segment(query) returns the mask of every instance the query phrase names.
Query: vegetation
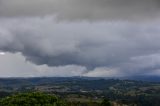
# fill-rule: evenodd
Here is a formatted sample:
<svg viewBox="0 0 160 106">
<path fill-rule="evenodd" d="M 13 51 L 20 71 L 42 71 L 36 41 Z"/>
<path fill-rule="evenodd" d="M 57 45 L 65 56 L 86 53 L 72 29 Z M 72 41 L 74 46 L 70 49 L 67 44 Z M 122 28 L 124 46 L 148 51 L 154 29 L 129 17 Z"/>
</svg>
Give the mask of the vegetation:
<svg viewBox="0 0 160 106">
<path fill-rule="evenodd" d="M 55 96 L 49 95 L 42 93 L 37 92 L 35 93 L 24 93 L 15 95 L 8 97 L 5 98 L 0 101 L 0 106 L 64 106 L 66 105 Z"/>
<path fill-rule="evenodd" d="M 63 101 L 55 96 L 46 94 L 44 93 L 36 92 L 32 92 L 34 93 L 22 93 L 7 97 L 0 100 L 0 106 L 111 106 L 111 104 L 108 99 L 104 99 L 101 103 L 93 102 L 92 101 L 84 103 L 79 102 L 75 102 Z"/>
<path fill-rule="evenodd" d="M 27 100 L 27 104 L 31 99 L 30 103 L 34 103 L 35 100 L 37 100 L 34 96 L 30 96 L 34 94 L 32 93 L 26 93 L 29 92 L 45 92 L 43 93 L 38 94 L 41 98 L 41 94 L 45 98 L 44 103 L 48 105 L 53 105 L 53 103 L 49 103 L 45 102 L 45 100 L 49 101 L 45 95 L 48 96 L 53 96 L 54 100 L 54 105 L 61 106 L 61 104 L 63 104 L 62 106 L 115 106 L 119 106 L 117 105 L 124 106 L 122 105 L 129 106 L 159 106 L 160 102 L 160 83 L 158 82 L 149 82 L 139 81 L 127 80 L 123 80 L 107 79 L 109 80 L 94 78 L 79 78 L 75 77 L 77 78 L 40 78 L 18 79 L 0 79 L 0 96 L 1 102 L 0 106 L 12 106 L 8 104 L 14 102 L 12 101 L 16 101 L 24 103 L 23 99 Z M 20 106 L 18 105 L 12 105 L 15 106 Z M 20 99 L 15 99 L 17 98 L 22 98 Z M 108 98 L 109 99 L 104 99 L 104 98 Z M 13 94 L 18 94 L 16 95 Z M 56 96 L 53 95 L 58 95 Z"/>
<path fill-rule="evenodd" d="M 104 99 L 101 104 L 101 106 L 111 106 L 111 104 L 109 100 L 108 99 Z"/>
</svg>

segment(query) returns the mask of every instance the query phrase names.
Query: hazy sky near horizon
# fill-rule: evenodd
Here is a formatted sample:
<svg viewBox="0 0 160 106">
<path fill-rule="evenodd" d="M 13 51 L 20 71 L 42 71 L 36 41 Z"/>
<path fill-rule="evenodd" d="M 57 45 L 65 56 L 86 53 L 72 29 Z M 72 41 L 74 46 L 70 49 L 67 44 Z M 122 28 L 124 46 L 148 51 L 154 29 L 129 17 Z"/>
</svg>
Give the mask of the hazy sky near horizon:
<svg viewBox="0 0 160 106">
<path fill-rule="evenodd" d="M 138 75 L 156 75 L 160 76 L 160 0 L 0 0 L 0 77 L 25 77 L 48 76 L 61 76 L 65 77 L 76 76 L 103 77 L 116 77 Z"/>
</svg>

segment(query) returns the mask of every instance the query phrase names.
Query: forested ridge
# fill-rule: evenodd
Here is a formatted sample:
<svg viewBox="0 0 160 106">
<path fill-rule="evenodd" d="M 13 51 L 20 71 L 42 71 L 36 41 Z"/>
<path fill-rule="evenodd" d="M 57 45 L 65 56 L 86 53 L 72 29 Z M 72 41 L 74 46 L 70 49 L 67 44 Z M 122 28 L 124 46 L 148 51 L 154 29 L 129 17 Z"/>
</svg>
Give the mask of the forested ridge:
<svg viewBox="0 0 160 106">
<path fill-rule="evenodd" d="M 41 103 L 36 101 L 35 97 L 41 98 L 40 101 L 42 101 L 48 105 L 53 105 L 52 101 L 51 104 L 46 102 L 45 100 L 49 101 L 53 99 L 51 99 L 47 100 L 48 96 L 49 98 L 53 96 L 54 101 L 54 105 L 62 105 L 59 103 L 61 103 L 65 106 L 65 105 L 70 106 L 101 106 L 103 101 L 106 100 L 113 106 L 119 106 L 117 105 L 124 106 L 159 106 L 160 102 L 160 83 L 158 82 L 150 82 L 142 81 L 126 80 L 110 79 L 90 78 L 80 78 L 74 77 L 76 78 L 12 78 L 0 79 L 0 99 L 2 104 L 0 106 L 12 106 L 6 103 L 10 103 L 14 104 L 13 106 L 18 106 L 14 103 L 20 102 L 20 106 L 24 103 Z M 43 105 L 38 104 L 36 105 L 44 106 L 46 105 Z M 26 106 L 30 106 L 28 105 L 23 105 Z M 34 93 L 36 93 L 36 97 Z"/>
</svg>

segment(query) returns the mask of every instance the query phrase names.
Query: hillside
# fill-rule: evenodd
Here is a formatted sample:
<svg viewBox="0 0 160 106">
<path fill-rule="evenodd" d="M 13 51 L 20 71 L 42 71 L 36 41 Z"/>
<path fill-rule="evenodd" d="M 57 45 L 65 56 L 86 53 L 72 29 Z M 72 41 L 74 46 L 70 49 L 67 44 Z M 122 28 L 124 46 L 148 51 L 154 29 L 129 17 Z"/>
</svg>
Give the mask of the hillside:
<svg viewBox="0 0 160 106">
<path fill-rule="evenodd" d="M 90 78 L 86 78 L 74 77 L 72 78 L 10 78 L 0 79 L 0 90 L 1 98 L 17 93 L 24 92 L 33 92 L 35 91 L 44 92 L 48 94 L 55 94 L 60 98 L 67 101 L 72 102 L 86 102 L 95 101 L 98 103 L 104 99 L 104 98 L 108 98 L 109 99 L 114 103 L 124 104 L 131 105 L 135 104 L 139 106 L 158 106 L 160 99 L 160 83 L 158 82 L 148 82 L 142 81 L 126 80 L 110 79 Z"/>
</svg>

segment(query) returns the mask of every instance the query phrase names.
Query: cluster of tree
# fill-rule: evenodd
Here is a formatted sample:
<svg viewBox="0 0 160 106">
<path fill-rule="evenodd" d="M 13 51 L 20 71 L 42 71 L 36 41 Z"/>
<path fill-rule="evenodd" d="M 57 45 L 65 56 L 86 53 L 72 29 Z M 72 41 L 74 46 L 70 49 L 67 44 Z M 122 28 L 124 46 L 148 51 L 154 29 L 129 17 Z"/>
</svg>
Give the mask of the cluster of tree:
<svg viewBox="0 0 160 106">
<path fill-rule="evenodd" d="M 36 92 L 32 92 L 34 93 L 24 93 L 18 94 L 11 96 L 6 97 L 0 100 L 0 106 L 111 106 L 111 104 L 109 100 L 108 99 L 104 99 L 101 103 L 95 103 L 97 102 L 93 103 L 94 102 L 90 103 L 87 103 L 73 102 L 64 101 L 60 99 L 53 95 L 49 95 L 44 93 Z"/>
<path fill-rule="evenodd" d="M 43 93 L 38 92 L 34 93 L 27 93 L 19 94 L 4 98 L 0 100 L 0 106 L 65 106 L 65 102 L 64 104 L 62 100 L 61 102 L 56 96 L 50 95 Z"/>
</svg>

